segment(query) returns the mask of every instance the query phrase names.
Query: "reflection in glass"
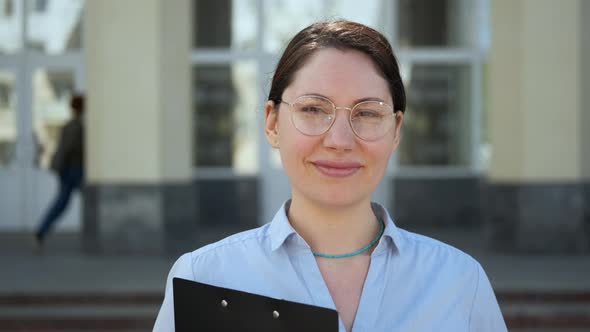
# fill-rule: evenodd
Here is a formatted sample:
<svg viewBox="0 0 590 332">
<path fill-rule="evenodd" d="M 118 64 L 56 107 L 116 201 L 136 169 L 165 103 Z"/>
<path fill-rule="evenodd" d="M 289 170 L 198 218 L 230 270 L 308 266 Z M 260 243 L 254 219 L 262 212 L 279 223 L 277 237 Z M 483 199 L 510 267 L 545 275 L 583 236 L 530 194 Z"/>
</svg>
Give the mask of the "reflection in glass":
<svg viewBox="0 0 590 332">
<path fill-rule="evenodd" d="M 475 1 L 471 0 L 399 0 L 398 40 L 400 46 L 413 47 L 421 47 L 472 46 L 476 42 L 475 15 Z"/>
<path fill-rule="evenodd" d="M 265 28 L 265 34 L 264 47 L 266 51 L 277 53 L 285 47 L 287 43 L 293 35 L 303 28 L 316 21 L 324 19 L 341 18 L 352 20 L 371 26 L 385 32 L 385 19 L 391 19 L 390 15 L 384 15 L 387 0 L 375 0 L 359 2 L 350 0 L 334 1 L 300 0 L 264 0 L 264 14 L 268 24 Z"/>
<path fill-rule="evenodd" d="M 292 1 L 279 1 L 265 0 L 263 7 L 265 11 L 264 15 L 267 20 L 267 26 L 265 26 L 265 32 L 264 49 L 270 52 L 277 53 L 284 48 L 291 37 L 298 31 L 323 17 L 323 1 L 310 0 Z"/>
<path fill-rule="evenodd" d="M 193 48 L 229 48 L 243 50 L 253 50 L 256 46 L 256 0 L 194 0 L 193 5 L 193 35 Z"/>
<path fill-rule="evenodd" d="M 34 138 L 37 145 L 37 153 L 36 164 L 43 168 L 48 168 L 51 159 L 58 143 L 60 131 L 62 127 L 71 116 L 69 102 L 72 95 L 75 91 L 75 84 L 73 72 L 69 71 L 58 71 L 42 69 L 36 69 L 33 75 L 33 120 Z"/>
<path fill-rule="evenodd" d="M 28 48 L 42 52 L 53 54 L 58 54 L 70 50 L 80 50 L 82 41 L 81 34 L 82 17 L 84 0 L 71 0 L 67 1 L 59 0 L 46 0 L 42 1 L 34 0 L 27 0 L 27 31 L 26 42 Z"/>
<path fill-rule="evenodd" d="M 16 94 L 15 96 L 15 77 L 13 73 L 4 71 L 0 71 L 0 168 L 8 165 L 15 159 L 16 134 L 17 128 L 16 122 L 15 105 Z"/>
<path fill-rule="evenodd" d="M 391 19 L 391 13 L 388 12 L 389 8 L 387 5 L 390 0 L 372 0 L 360 2 L 356 0 L 339 0 L 337 1 L 326 1 L 325 6 L 325 18 L 343 18 L 361 23 L 374 28 L 383 33 L 387 36 L 387 21 Z"/>
<path fill-rule="evenodd" d="M 22 4 L 20 0 L 5 0 L 0 2 L 0 54 L 16 53 L 22 49 L 22 23 L 23 17 L 22 8 Z"/>
<path fill-rule="evenodd" d="M 193 68 L 193 97 L 195 129 L 194 134 L 194 140 L 196 149 L 194 167 L 230 167 L 237 173 L 254 173 L 257 169 L 257 153 L 256 142 L 258 123 L 261 118 L 257 116 L 256 103 L 256 67 L 254 62 L 238 62 L 233 64 L 221 65 L 198 65 Z"/>
<path fill-rule="evenodd" d="M 469 67 L 457 65 L 414 65 L 406 73 L 407 110 L 402 130 L 402 136 L 399 153 L 399 160 L 401 165 L 435 165 L 464 166 L 470 163 L 470 101 L 471 97 L 469 73 Z"/>
</svg>

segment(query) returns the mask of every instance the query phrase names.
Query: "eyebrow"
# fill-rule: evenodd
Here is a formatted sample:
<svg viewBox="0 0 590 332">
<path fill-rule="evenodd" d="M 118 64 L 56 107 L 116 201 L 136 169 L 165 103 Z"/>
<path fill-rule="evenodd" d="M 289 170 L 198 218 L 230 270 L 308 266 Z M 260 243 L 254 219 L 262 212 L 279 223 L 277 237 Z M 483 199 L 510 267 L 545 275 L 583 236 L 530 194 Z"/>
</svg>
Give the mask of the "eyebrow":
<svg viewBox="0 0 590 332">
<path fill-rule="evenodd" d="M 377 97 L 364 97 L 366 98 L 362 98 L 355 100 L 354 100 L 352 104 L 355 105 L 362 102 L 371 101 L 375 101 L 380 102 L 387 103 L 387 102 Z M 319 93 L 305 93 L 298 97 L 305 96 L 317 96 L 322 97 L 327 99 L 332 100 L 332 99 Z"/>
</svg>

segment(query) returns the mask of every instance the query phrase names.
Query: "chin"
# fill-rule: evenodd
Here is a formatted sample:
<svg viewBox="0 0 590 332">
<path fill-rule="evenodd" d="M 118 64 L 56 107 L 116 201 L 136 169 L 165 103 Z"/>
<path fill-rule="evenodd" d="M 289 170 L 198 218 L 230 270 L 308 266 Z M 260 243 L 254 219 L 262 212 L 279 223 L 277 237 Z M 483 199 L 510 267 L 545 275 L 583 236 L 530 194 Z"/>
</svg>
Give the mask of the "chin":
<svg viewBox="0 0 590 332">
<path fill-rule="evenodd" d="M 355 205 L 361 202 L 366 201 L 370 201 L 370 192 L 365 194 L 360 193 L 358 189 L 331 190 L 327 190 L 319 193 L 308 195 L 312 200 L 322 205 L 329 207 L 343 207 Z"/>
</svg>

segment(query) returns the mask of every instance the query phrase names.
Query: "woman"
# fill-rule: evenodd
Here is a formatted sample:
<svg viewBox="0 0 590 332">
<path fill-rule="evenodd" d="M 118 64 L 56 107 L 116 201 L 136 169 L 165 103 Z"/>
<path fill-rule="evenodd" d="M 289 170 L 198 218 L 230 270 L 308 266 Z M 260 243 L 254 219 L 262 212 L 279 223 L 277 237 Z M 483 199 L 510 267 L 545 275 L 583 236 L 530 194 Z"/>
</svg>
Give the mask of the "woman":
<svg viewBox="0 0 590 332">
<path fill-rule="evenodd" d="M 482 268 L 474 259 L 458 250 L 435 240 L 397 228 L 384 208 L 370 201 L 370 196 L 383 176 L 390 156 L 398 146 L 405 105 L 404 89 L 395 57 L 387 40 L 379 32 L 358 23 L 338 20 L 315 23 L 299 32 L 288 45 L 277 66 L 265 110 L 265 130 L 268 143 L 280 151 L 283 167 L 291 183 L 292 196 L 278 211 L 271 223 L 256 229 L 240 233 L 182 256 L 174 265 L 169 275 L 164 302 L 154 327 L 158 331 L 172 330 L 174 325 L 171 279 L 177 277 L 272 297 L 334 309 L 339 312 L 339 331 L 507 331 L 489 282 Z"/>
</svg>

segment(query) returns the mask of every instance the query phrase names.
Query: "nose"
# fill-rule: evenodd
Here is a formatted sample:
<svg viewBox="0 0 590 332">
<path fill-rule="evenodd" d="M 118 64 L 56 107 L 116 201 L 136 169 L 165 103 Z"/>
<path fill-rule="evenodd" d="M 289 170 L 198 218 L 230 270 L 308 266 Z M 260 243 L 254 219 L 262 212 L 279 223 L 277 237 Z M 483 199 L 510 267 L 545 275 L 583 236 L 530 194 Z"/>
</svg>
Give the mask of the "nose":
<svg viewBox="0 0 590 332">
<path fill-rule="evenodd" d="M 353 132 L 349 122 L 350 110 L 347 108 L 337 108 L 335 116 L 336 116 L 335 121 L 325 135 L 323 142 L 324 146 L 332 149 L 341 150 L 350 150 L 354 146 L 356 138 L 354 132 Z"/>
</svg>

